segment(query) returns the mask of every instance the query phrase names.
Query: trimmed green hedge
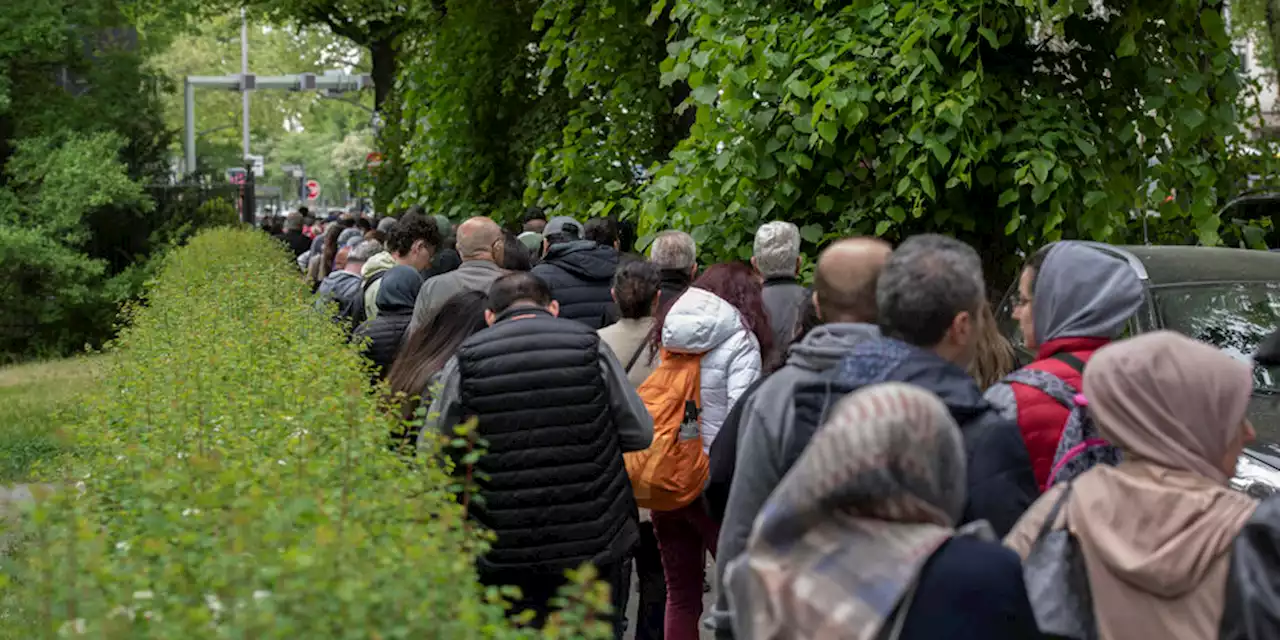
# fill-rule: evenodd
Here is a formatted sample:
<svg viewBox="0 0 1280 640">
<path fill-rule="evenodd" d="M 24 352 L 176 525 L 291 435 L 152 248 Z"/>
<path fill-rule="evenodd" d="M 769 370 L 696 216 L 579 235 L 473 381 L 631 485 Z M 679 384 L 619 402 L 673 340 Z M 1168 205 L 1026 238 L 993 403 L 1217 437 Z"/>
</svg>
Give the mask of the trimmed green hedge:
<svg viewBox="0 0 1280 640">
<path fill-rule="evenodd" d="M 257 231 L 218 230 L 204 233 L 166 259 L 163 271 L 119 338 L 101 391 L 88 398 L 80 423 L 66 426 L 76 437 L 75 455 L 58 466 L 62 490 L 39 504 L 23 522 L 22 540 L 0 570 L 0 636 L 10 638 L 85 636 L 99 638 L 444 638 L 603 637 L 608 632 L 595 613 L 607 594 L 584 571 L 568 594 L 569 606 L 541 633 L 509 625 L 498 590 L 479 587 L 472 564 L 485 543 L 449 490 L 450 476 L 432 463 L 408 461 L 388 451 L 389 417 L 381 411 L 356 348 L 345 344 L 341 329 L 310 310 L 307 292 L 282 247 Z"/>
</svg>

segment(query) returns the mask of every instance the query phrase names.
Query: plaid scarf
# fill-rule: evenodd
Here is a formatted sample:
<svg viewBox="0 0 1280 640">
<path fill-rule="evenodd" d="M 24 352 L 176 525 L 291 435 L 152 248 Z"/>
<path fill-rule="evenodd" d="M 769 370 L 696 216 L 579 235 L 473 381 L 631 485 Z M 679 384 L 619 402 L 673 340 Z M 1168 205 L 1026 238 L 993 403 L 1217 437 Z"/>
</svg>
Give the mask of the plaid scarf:
<svg viewBox="0 0 1280 640">
<path fill-rule="evenodd" d="M 912 385 L 892 383 L 871 386 L 844 397 L 760 512 L 745 552 L 728 565 L 726 591 L 733 605 L 735 635 L 745 640 L 781 638 L 809 639 L 876 638 L 910 589 L 928 557 L 952 536 L 965 502 L 965 461 L 960 431 L 944 404 L 935 395 Z"/>
</svg>

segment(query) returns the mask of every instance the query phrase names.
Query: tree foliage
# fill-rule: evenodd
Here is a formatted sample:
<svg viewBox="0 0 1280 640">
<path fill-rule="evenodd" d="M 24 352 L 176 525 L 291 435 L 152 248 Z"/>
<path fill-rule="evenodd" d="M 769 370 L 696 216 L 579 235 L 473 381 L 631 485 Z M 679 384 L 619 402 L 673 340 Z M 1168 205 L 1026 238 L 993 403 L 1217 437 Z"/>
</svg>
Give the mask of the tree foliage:
<svg viewBox="0 0 1280 640">
<path fill-rule="evenodd" d="M 640 217 L 644 231 L 673 227 L 694 231 L 712 260 L 747 256 L 750 234 L 762 222 L 779 217 L 800 223 L 808 248 L 840 235 L 865 234 L 896 238 L 927 230 L 954 234 L 982 247 L 994 274 L 1009 268 L 1020 251 L 1063 237 L 1129 242 L 1151 239 L 1212 244 L 1243 242 L 1240 229 L 1219 219 L 1217 208 L 1251 172 L 1269 176 L 1273 164 L 1242 161 L 1246 101 L 1219 0 L 1043 3 L 1031 0 L 854 0 L 577 0 L 544 3 L 533 12 L 524 2 L 506 2 L 470 10 L 450 4 L 445 18 L 414 35 L 415 54 L 400 78 L 415 99 L 403 115 L 411 130 L 402 148 L 410 167 L 405 201 L 449 208 L 510 212 L 518 207 L 507 182 L 524 178 L 523 204 L 555 205 L 578 217 L 608 212 Z"/>
</svg>

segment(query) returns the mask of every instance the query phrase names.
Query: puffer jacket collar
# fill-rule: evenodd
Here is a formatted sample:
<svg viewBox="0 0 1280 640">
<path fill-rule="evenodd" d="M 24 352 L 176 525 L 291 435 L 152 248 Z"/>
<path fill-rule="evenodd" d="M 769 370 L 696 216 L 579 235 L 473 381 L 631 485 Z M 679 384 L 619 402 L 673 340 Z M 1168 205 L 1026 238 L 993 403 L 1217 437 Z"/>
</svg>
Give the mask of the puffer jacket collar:
<svg viewBox="0 0 1280 640">
<path fill-rule="evenodd" d="M 733 305 L 707 290 L 692 287 L 676 300 L 668 312 L 662 330 L 662 343 L 665 348 L 676 352 L 697 354 L 709 352 L 745 328 L 742 316 Z"/>
</svg>

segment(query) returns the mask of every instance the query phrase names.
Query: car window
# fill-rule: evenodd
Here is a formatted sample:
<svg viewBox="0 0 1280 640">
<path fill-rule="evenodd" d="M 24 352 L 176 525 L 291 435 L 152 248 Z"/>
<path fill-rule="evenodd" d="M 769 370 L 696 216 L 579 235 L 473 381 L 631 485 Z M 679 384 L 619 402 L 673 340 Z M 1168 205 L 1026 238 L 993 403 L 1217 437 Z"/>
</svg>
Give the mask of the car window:
<svg viewBox="0 0 1280 640">
<path fill-rule="evenodd" d="M 1259 344 L 1280 325 L 1280 282 L 1258 283 L 1218 283 L 1188 286 L 1182 285 L 1159 287 L 1153 291 L 1165 327 L 1218 347 L 1234 357 L 1250 361 Z M 1280 381 L 1280 370 L 1255 367 L 1255 386 L 1275 389 Z"/>
</svg>

